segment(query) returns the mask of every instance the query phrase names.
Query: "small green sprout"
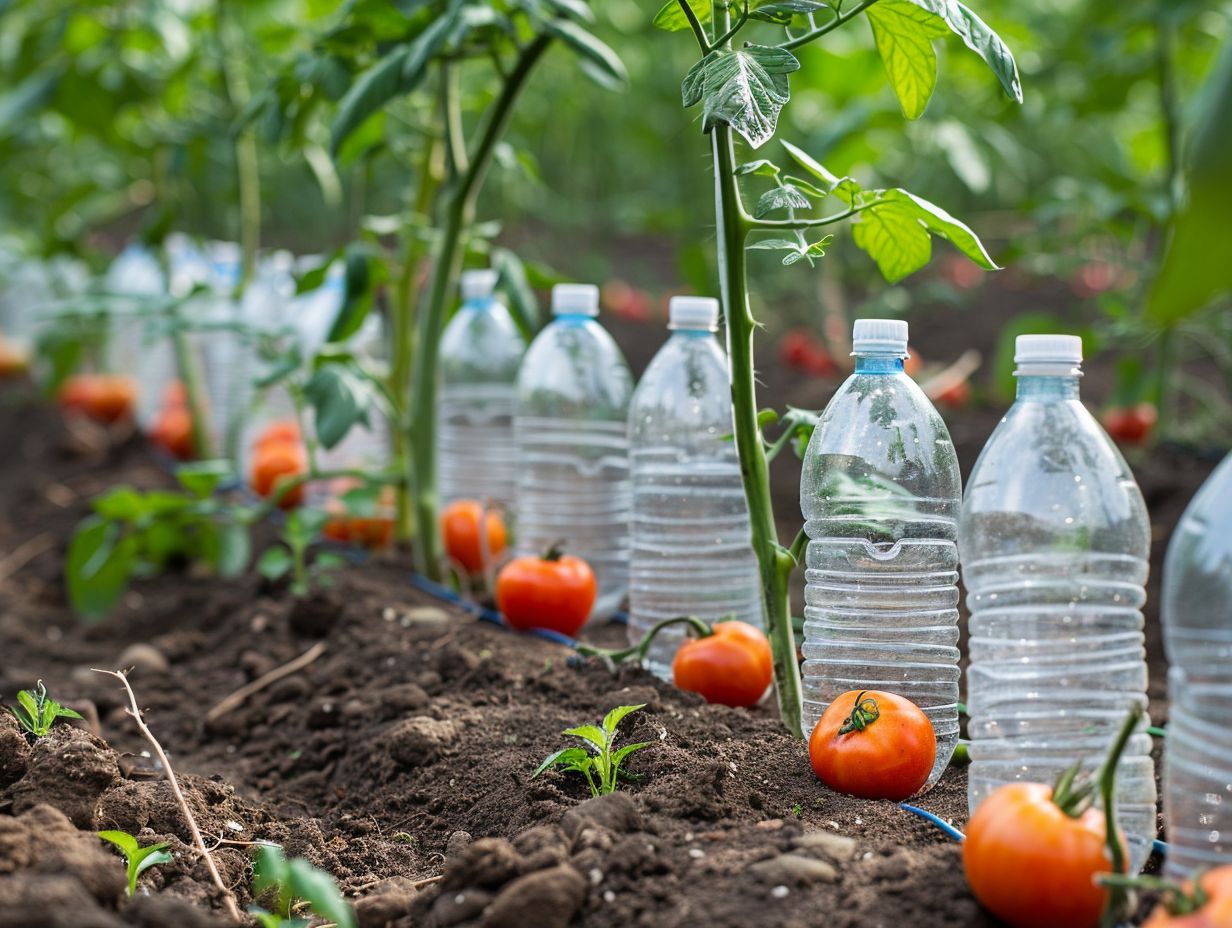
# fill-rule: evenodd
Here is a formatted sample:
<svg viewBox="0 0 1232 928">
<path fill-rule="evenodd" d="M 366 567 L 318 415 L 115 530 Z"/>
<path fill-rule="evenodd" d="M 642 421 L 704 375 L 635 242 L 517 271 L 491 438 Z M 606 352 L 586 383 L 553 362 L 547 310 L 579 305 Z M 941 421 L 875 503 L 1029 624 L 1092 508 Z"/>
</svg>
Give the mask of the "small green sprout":
<svg viewBox="0 0 1232 928">
<path fill-rule="evenodd" d="M 67 708 L 48 696 L 43 682 L 39 679 L 35 690 L 22 690 L 17 694 L 18 706 L 6 706 L 25 731 L 37 738 L 45 736 L 59 718 L 82 719 L 81 715 L 75 711 Z"/>
<path fill-rule="evenodd" d="M 153 866 L 172 862 L 173 855 L 165 849 L 170 846 L 168 842 L 163 842 L 141 847 L 136 838 L 125 832 L 117 830 L 97 831 L 99 838 L 116 846 L 124 856 L 127 867 L 127 893 L 130 897 L 135 893 L 138 877 Z"/>
<path fill-rule="evenodd" d="M 268 911 L 255 906 L 249 907 L 249 911 L 263 928 L 308 928 L 310 919 L 294 917 L 292 911 L 298 900 L 302 900 L 315 915 L 331 922 L 339 928 L 356 928 L 356 920 L 352 909 L 345 901 L 335 881 L 328 873 L 315 867 L 303 858 L 286 859 L 281 847 L 266 845 L 259 849 L 254 867 L 252 888 L 253 896 L 270 893 L 274 899 L 274 911 Z"/>
<path fill-rule="evenodd" d="M 615 791 L 620 778 L 631 779 L 636 778 L 620 769 L 622 763 L 633 752 L 649 746 L 652 742 L 637 743 L 613 750 L 617 727 L 626 716 L 643 708 L 644 705 L 622 706 L 613 709 L 603 718 L 602 726 L 586 725 L 565 730 L 562 734 L 580 738 L 586 746 L 564 748 L 548 756 L 534 773 L 532 778 L 539 776 L 549 769 L 558 768 L 565 772 L 575 772 L 584 775 L 593 796 L 607 795 Z"/>
<path fill-rule="evenodd" d="M 297 510 L 288 516 L 279 543 L 264 551 L 256 568 L 268 580 L 275 581 L 291 574 L 290 591 L 297 597 L 306 597 L 314 584 L 321 589 L 333 585 L 328 573 L 345 566 L 346 562 L 342 557 L 331 552 L 319 552 L 309 561 L 309 548 L 320 539 L 321 530 L 328 518 L 326 512 Z"/>
</svg>

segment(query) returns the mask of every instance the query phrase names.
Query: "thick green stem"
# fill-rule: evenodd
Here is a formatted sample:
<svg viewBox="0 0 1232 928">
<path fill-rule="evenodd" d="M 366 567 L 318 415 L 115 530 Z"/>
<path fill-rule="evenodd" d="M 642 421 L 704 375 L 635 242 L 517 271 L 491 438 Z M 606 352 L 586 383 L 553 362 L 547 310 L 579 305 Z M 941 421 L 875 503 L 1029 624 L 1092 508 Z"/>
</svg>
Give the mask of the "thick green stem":
<svg viewBox="0 0 1232 928">
<path fill-rule="evenodd" d="M 1135 703 L 1129 712 L 1096 777 L 1105 819 L 1106 839 L 1112 873 L 1123 874 L 1127 868 L 1125 848 L 1116 820 L 1115 785 L 1117 767 L 1128 742 L 1141 722 L 1144 714 L 1141 706 Z M 1129 892 L 1124 886 L 1113 886 L 1101 922 L 1102 928 L 1114 928 L 1129 911 Z"/>
<path fill-rule="evenodd" d="M 681 616 L 660 621 L 648 630 L 639 642 L 625 649 L 607 649 L 578 642 L 575 646 L 576 651 L 585 656 L 601 657 L 613 664 L 618 664 L 635 657 L 640 662 L 644 660 L 654 640 L 663 629 L 685 623 L 697 637 L 706 637 L 713 634 L 712 628 L 701 619 L 691 616 Z"/>
<path fill-rule="evenodd" d="M 259 153 L 255 131 L 250 126 L 236 136 L 234 145 L 239 195 L 241 264 L 236 296 L 241 296 L 255 272 L 260 243 L 261 215 L 259 166 Z M 233 112 L 239 113 L 247 103 L 248 87 L 239 63 L 241 55 L 233 52 L 228 36 L 224 0 L 219 0 L 216 6 L 215 23 L 224 93 Z"/>
<path fill-rule="evenodd" d="M 198 459 L 204 460 L 213 457 L 213 450 L 209 432 L 202 374 L 189 347 L 186 333 L 180 324 L 179 307 L 177 303 L 172 310 L 172 328 L 171 337 L 177 370 L 181 384 L 183 385 L 190 418 L 190 426 L 194 453 Z"/>
<path fill-rule="evenodd" d="M 490 111 L 465 172 L 447 192 L 444 221 L 434 257 L 427 307 L 416 319 L 416 350 L 413 364 L 410 426 L 414 439 L 411 450 L 416 541 L 416 568 L 430 578 L 440 578 L 438 507 L 436 467 L 436 427 L 439 344 L 451 296 L 456 288 L 466 250 L 463 238 L 474 217 L 478 194 L 491 164 L 495 148 L 508 125 L 518 99 L 532 71 L 553 40 L 542 34 L 524 48 Z"/>
<path fill-rule="evenodd" d="M 797 561 L 779 542 L 774 518 L 767 457 L 758 418 L 753 345 L 756 324 L 748 300 L 748 284 L 745 246 L 749 225 L 734 172 L 736 166 L 730 127 L 721 124 L 712 131 L 712 140 L 721 293 L 727 326 L 727 345 L 730 362 L 734 431 L 751 523 L 752 544 L 759 564 L 766 621 L 774 658 L 774 675 L 781 719 L 789 732 L 798 737 L 803 736 L 800 674 L 789 602 L 789 579 Z"/>
</svg>

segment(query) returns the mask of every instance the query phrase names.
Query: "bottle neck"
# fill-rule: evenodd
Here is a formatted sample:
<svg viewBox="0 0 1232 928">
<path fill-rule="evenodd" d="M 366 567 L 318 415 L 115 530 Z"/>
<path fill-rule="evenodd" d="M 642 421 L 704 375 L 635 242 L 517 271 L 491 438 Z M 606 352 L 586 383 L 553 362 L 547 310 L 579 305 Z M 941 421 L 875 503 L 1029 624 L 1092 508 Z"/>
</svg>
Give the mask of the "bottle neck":
<svg viewBox="0 0 1232 928">
<path fill-rule="evenodd" d="M 855 370 L 855 374 L 896 374 L 904 371 L 904 360 L 900 357 L 893 355 L 877 354 L 857 355 Z"/>
<path fill-rule="evenodd" d="M 691 340 L 706 339 L 714 336 L 714 332 L 707 328 L 675 328 L 671 330 L 671 337 Z"/>
<path fill-rule="evenodd" d="M 596 321 L 596 317 L 590 314 L 573 312 L 561 312 L 553 314 L 553 323 L 565 326 L 582 326 L 588 323 Z"/>
<path fill-rule="evenodd" d="M 1016 396 L 1019 400 L 1026 399 L 1044 401 L 1077 400 L 1079 396 L 1079 384 L 1080 376 L 1076 374 L 1034 374 L 1020 371 L 1018 375 Z"/>
</svg>

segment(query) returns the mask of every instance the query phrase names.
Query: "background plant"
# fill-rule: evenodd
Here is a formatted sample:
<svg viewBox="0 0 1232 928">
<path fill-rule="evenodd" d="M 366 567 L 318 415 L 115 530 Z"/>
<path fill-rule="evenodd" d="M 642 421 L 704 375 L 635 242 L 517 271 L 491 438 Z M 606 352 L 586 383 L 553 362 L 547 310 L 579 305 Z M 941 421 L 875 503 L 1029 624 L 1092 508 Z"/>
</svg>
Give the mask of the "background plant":
<svg viewBox="0 0 1232 928">
<path fill-rule="evenodd" d="M 295 917 L 293 910 L 298 902 L 303 902 L 314 915 L 328 920 L 340 928 L 355 928 L 356 922 L 352 909 L 346 902 L 332 877 L 302 858 L 286 858 L 280 847 L 265 845 L 259 848 L 253 870 L 252 892 L 257 898 L 266 895 L 272 898 L 273 912 L 255 906 L 248 908 L 263 928 L 306 928 L 312 919 Z"/>
<path fill-rule="evenodd" d="M 288 515 L 279 541 L 264 552 L 258 562 L 257 569 L 267 580 L 276 581 L 290 575 L 290 591 L 297 597 L 305 597 L 315 588 L 325 588 L 332 585 L 331 573 L 346 566 L 346 561 L 342 556 L 328 551 L 311 553 L 312 546 L 320 541 L 322 528 L 328 516 L 322 512 L 298 509 Z"/>
</svg>

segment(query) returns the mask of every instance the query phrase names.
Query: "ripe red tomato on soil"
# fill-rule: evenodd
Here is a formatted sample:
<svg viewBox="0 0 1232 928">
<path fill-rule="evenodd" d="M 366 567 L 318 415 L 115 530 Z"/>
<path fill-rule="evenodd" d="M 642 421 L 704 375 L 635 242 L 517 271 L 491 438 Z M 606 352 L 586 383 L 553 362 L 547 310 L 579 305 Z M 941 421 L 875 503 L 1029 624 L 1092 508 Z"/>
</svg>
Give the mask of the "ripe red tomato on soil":
<svg viewBox="0 0 1232 928">
<path fill-rule="evenodd" d="M 707 702 L 736 707 L 752 707 L 764 696 L 771 683 L 773 672 L 771 647 L 765 633 L 750 624 L 739 621 L 726 621 L 714 624 L 711 635 L 700 638 L 689 638 L 678 647 L 672 666 L 674 683 L 679 689 L 700 694 Z"/>
<path fill-rule="evenodd" d="M 1232 865 L 1224 865 L 1208 871 L 1201 875 L 1200 884 L 1207 900 L 1195 910 L 1185 914 L 1174 914 L 1163 901 L 1153 909 L 1143 928 L 1232 928 Z M 1186 892 L 1192 892 L 1192 883 L 1186 883 Z"/>
<path fill-rule="evenodd" d="M 1119 443 L 1130 445 L 1138 445 L 1147 441 L 1153 432 L 1158 420 L 1158 411 L 1152 403 L 1143 402 L 1130 407 L 1113 407 L 1106 410 L 1102 417 L 1104 426 L 1110 436 Z"/>
<path fill-rule="evenodd" d="M 1001 787 L 984 800 L 968 823 L 963 850 L 964 870 L 973 893 L 985 908 L 1015 928 L 1094 928 L 1108 899 L 1108 890 L 1095 882 L 1096 875 L 1113 870 L 1105 846 L 1105 820 L 1102 812 L 1090 807 L 1075 819 L 1053 801 L 1053 787 L 1037 783 L 1012 783 Z"/>
<path fill-rule="evenodd" d="M 520 631 L 546 628 L 573 638 L 584 625 L 592 609 L 597 593 L 596 578 L 586 561 L 574 556 L 562 554 L 554 547 L 545 556 L 526 556 L 515 558 L 503 567 L 497 577 L 495 594 L 498 607 L 509 626 Z"/>
<path fill-rule="evenodd" d="M 865 799 L 905 800 L 923 788 L 932 769 L 935 758 L 936 740 L 932 725 L 922 710 L 906 698 L 885 691 L 853 691 L 841 695 L 830 704 L 814 729 L 809 744 L 809 755 L 814 772 L 830 789 Z"/>
<path fill-rule="evenodd" d="M 58 398 L 61 406 L 65 411 L 84 415 L 102 423 L 111 424 L 130 417 L 133 411 L 136 395 L 136 386 L 130 378 L 120 375 L 96 374 L 77 374 L 68 378 L 61 387 Z"/>
<path fill-rule="evenodd" d="M 286 441 L 257 445 L 254 453 L 250 476 L 250 486 L 257 495 L 267 498 L 273 494 L 284 479 L 307 473 L 307 455 L 301 444 Z M 299 505 L 303 501 L 304 489 L 302 483 L 279 498 L 279 508 L 289 509 Z"/>
<path fill-rule="evenodd" d="M 488 562 L 492 564 L 505 549 L 507 542 L 507 530 L 498 512 L 488 511 L 485 516 L 483 505 L 473 500 L 458 500 L 445 507 L 441 516 L 441 528 L 445 549 L 450 558 L 463 566 L 469 574 L 480 574 L 484 568 L 484 554 L 480 532 L 481 520 L 485 526 Z"/>
</svg>

